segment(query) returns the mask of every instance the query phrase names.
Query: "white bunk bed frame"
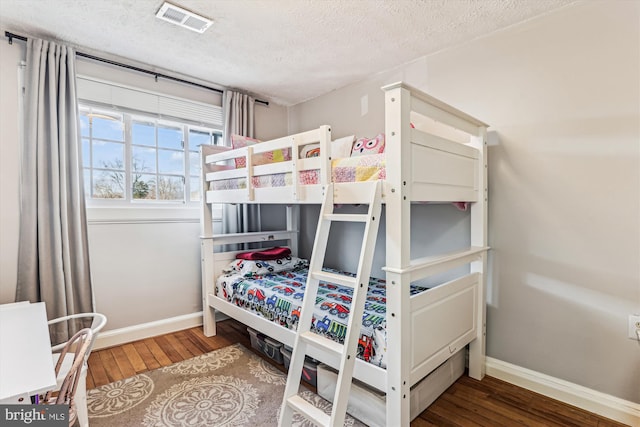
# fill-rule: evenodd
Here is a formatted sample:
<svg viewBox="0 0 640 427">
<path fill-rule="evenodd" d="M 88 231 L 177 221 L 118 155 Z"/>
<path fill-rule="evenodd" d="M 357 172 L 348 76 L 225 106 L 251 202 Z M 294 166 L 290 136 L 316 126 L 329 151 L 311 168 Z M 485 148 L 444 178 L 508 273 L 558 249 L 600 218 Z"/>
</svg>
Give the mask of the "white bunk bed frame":
<svg viewBox="0 0 640 427">
<path fill-rule="evenodd" d="M 386 206 L 386 251 L 387 311 L 387 370 L 358 359 L 354 371 L 354 377 L 386 394 L 386 426 L 408 426 L 410 422 L 410 388 L 463 347 L 469 345 L 468 373 L 472 378 L 482 379 L 485 373 L 485 296 L 487 237 L 487 201 L 486 124 L 402 82 L 382 87 L 385 92 L 386 178 L 383 184 L 383 202 Z M 322 190 L 331 180 L 330 126 L 321 126 L 317 129 L 234 150 L 222 147 L 202 146 L 202 183 L 203 195 L 201 224 L 203 319 L 204 335 L 216 335 L 215 310 L 219 311 L 289 346 L 293 346 L 295 332 L 234 305 L 215 295 L 215 279 L 238 252 L 215 252 L 214 248 L 229 244 L 286 240 L 295 255 L 298 245 L 298 204 L 322 204 Z M 410 259 L 411 202 L 464 202 L 470 202 L 471 228 L 470 247 L 440 256 Z M 213 205 L 219 203 L 268 203 L 287 204 L 287 229 L 280 231 L 213 235 Z M 464 265 L 470 266 L 468 274 L 413 296 L 409 295 L 409 283 Z M 251 176 L 291 171 L 294 182 L 292 186 L 269 188 L 252 188 Z M 366 203 L 365 194 L 358 189 L 359 183 L 339 183 L 334 186 L 335 202 L 349 204 Z M 252 166 L 252 155 L 290 147 L 293 160 L 268 165 Z M 212 191 L 209 186 L 214 180 L 245 177 L 247 184 L 245 189 Z M 301 185 L 297 182 L 298 170 L 320 169 L 320 184 Z M 299 146 L 320 142 L 320 158 L 298 159 Z M 309 354 L 335 368 L 340 360 L 316 349 Z M 246 168 L 236 169 L 223 164 L 237 157 L 246 157 Z"/>
</svg>

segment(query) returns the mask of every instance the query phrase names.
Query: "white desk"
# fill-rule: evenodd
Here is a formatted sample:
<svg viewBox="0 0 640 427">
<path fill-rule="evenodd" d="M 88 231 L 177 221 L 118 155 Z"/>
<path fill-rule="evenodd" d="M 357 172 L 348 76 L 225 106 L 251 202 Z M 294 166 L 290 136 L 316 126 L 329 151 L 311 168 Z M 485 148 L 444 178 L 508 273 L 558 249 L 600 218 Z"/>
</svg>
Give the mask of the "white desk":
<svg viewBox="0 0 640 427">
<path fill-rule="evenodd" d="M 0 403 L 13 403 L 30 404 L 29 396 L 55 389 L 56 381 L 47 322 L 45 302 L 31 304 L 27 303 L 0 305 Z"/>
</svg>

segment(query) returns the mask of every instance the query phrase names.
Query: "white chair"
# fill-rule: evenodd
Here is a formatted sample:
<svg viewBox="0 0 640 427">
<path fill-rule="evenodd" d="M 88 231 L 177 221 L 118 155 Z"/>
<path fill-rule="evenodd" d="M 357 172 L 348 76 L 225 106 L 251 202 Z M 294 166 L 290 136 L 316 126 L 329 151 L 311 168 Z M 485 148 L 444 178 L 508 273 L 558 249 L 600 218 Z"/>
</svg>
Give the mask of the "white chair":
<svg viewBox="0 0 640 427">
<path fill-rule="evenodd" d="M 106 325 L 107 319 L 103 314 L 97 313 L 79 313 L 50 320 L 48 323 L 50 327 L 57 324 L 64 322 L 85 320 L 87 321 L 91 320 L 91 324 L 90 328 L 93 334 L 87 350 L 83 357 L 84 359 L 79 380 L 75 394 L 75 402 L 77 409 L 77 416 L 80 427 L 89 427 L 86 392 L 86 377 L 88 369 L 87 361 L 99 331 Z M 67 353 L 64 357 L 61 367 L 57 375 L 57 385 L 60 387 L 67 373 L 72 368 L 74 357 L 74 353 Z M 64 342 L 52 346 L 52 350 L 54 359 L 54 363 L 58 363 L 61 353 L 57 353 L 68 343 Z"/>
<path fill-rule="evenodd" d="M 62 381 L 56 390 L 49 391 L 45 394 L 43 403 L 47 404 L 66 405 L 69 407 L 69 426 L 73 426 L 78 418 L 78 407 L 75 398 L 76 393 L 79 386 L 83 381 L 81 372 L 85 363 L 85 358 L 88 353 L 93 340 L 93 334 L 92 330 L 88 328 L 84 328 L 76 333 L 63 347 L 55 367 L 56 376 L 61 375 L 63 370 L 64 361 L 71 359 L 71 364 L 70 368 L 62 378 Z"/>
</svg>

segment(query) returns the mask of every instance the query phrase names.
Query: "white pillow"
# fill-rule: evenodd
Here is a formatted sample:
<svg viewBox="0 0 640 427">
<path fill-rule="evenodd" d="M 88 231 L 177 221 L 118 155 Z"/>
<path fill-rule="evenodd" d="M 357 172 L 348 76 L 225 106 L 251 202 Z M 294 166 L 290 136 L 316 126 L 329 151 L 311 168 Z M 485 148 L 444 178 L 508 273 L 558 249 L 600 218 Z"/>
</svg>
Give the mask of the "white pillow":
<svg viewBox="0 0 640 427">
<path fill-rule="evenodd" d="M 332 141 L 331 148 L 332 159 L 342 158 L 346 157 L 350 157 L 354 140 L 356 135 L 352 135 L 337 139 Z"/>
<path fill-rule="evenodd" d="M 292 270 L 309 266 L 308 265 L 308 261 L 303 259 L 292 256 L 289 256 L 274 260 L 253 260 L 237 259 L 231 262 L 223 271 L 226 273 L 240 274 L 244 276 L 249 276 L 273 274 L 283 271 Z"/>
</svg>

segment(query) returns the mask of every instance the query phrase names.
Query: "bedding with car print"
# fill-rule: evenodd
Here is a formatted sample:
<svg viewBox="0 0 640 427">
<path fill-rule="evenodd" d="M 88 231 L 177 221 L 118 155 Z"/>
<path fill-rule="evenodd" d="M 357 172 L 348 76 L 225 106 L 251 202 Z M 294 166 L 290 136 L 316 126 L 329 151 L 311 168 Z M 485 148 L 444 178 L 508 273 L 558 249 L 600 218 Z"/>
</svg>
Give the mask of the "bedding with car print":
<svg viewBox="0 0 640 427">
<path fill-rule="evenodd" d="M 216 295 L 236 305 L 290 329 L 296 329 L 298 321 L 308 273 L 308 262 L 298 259 L 294 262 L 289 262 L 290 269 L 282 270 L 282 264 L 275 261 L 235 262 L 241 267 L 219 277 L 216 284 Z M 358 348 L 358 357 L 386 369 L 386 334 L 385 327 L 386 305 L 386 284 L 384 279 L 370 278 L 368 291 Z M 340 342 L 344 340 L 352 296 L 353 289 L 339 285 L 320 281 L 312 323 L 312 331 Z M 425 287 L 411 285 L 411 295 L 424 291 Z M 325 268 L 326 271 L 342 274 L 356 275 Z"/>
</svg>

